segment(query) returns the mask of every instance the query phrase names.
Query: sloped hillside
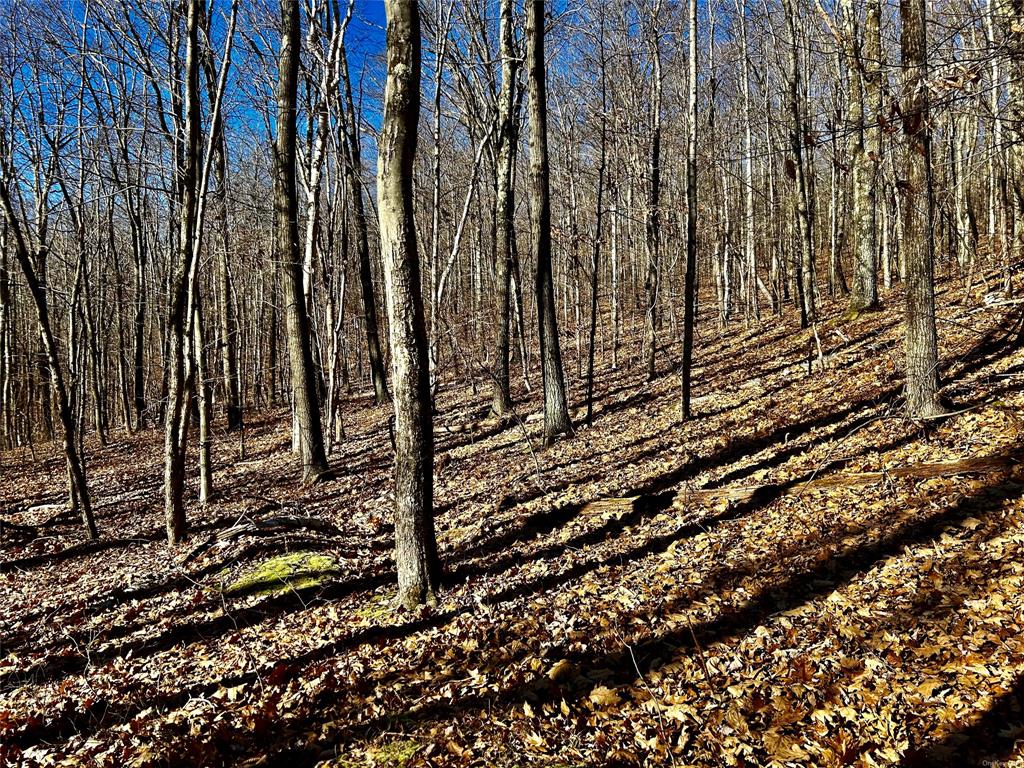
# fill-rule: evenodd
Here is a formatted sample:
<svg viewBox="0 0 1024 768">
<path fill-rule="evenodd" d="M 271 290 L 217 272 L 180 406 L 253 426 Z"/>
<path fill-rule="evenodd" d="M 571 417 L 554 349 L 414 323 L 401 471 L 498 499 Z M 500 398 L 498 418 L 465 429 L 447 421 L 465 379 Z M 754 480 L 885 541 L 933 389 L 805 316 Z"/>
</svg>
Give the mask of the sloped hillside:
<svg viewBox="0 0 1024 768">
<path fill-rule="evenodd" d="M 414 614 L 394 609 L 390 558 L 388 413 L 357 398 L 348 409 L 347 438 L 332 459 L 337 479 L 308 489 L 296 488 L 287 414 L 273 413 L 250 425 L 243 442 L 223 435 L 216 445 L 218 497 L 204 509 L 190 499 L 194 531 L 186 546 L 171 552 L 163 541 L 160 437 L 154 431 L 94 449 L 91 468 L 102 540 L 89 544 L 60 511 L 63 464 L 50 448 L 1 456 L 0 503 L 7 521 L 0 568 L 0 760 L 9 765 L 543 765 L 934 765 L 1010 759 L 1024 732 L 1024 589 L 1024 420 L 1024 317 L 1019 304 L 961 303 L 962 287 L 948 281 L 939 287 L 942 376 L 954 416 L 921 425 L 902 416 L 901 295 L 885 295 L 885 310 L 844 323 L 841 305 L 829 306 L 816 334 L 796 331 L 792 315 L 718 333 L 711 318 L 702 318 L 694 420 L 679 423 L 679 379 L 671 370 L 646 385 L 637 369 L 599 367 L 594 424 L 546 451 L 539 446 L 536 396 L 520 391 L 518 418 L 503 426 L 485 421 L 486 393 L 445 391 L 438 402 L 437 514 L 447 577 L 439 605 Z"/>
</svg>

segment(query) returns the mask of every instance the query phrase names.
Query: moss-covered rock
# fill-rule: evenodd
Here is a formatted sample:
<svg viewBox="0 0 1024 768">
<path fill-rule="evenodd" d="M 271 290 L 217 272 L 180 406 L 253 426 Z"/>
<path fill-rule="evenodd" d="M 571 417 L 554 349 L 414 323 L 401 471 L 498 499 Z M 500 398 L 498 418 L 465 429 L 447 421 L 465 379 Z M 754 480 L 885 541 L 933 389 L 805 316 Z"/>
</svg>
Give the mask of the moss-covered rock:
<svg viewBox="0 0 1024 768">
<path fill-rule="evenodd" d="M 305 589 L 322 585 L 338 574 L 337 562 L 332 556 L 320 553 L 304 552 L 297 552 L 273 557 L 262 561 L 224 588 L 224 593 L 231 596 L 266 595 L 289 590 Z"/>
<path fill-rule="evenodd" d="M 420 749 L 420 744 L 413 740 L 397 740 L 380 745 L 355 748 L 348 756 L 340 756 L 318 764 L 318 768 L 411 768 L 423 762 L 415 760 Z"/>
<path fill-rule="evenodd" d="M 420 746 L 415 740 L 399 740 L 371 749 L 368 755 L 374 768 L 404 768 L 409 765 L 418 751 Z"/>
</svg>

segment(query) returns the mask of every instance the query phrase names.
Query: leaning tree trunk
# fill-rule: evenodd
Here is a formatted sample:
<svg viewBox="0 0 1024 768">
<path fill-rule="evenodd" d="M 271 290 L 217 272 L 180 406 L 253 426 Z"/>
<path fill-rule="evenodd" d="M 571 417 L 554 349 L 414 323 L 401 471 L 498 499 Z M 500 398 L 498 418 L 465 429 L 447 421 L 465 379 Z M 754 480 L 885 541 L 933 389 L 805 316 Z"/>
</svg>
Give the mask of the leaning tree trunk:
<svg viewBox="0 0 1024 768">
<path fill-rule="evenodd" d="M 275 145 L 275 202 L 278 257 L 282 264 L 289 357 L 295 418 L 303 483 L 313 482 L 324 476 L 328 470 L 319 411 L 316 372 L 314 367 L 309 318 L 304 297 L 302 257 L 300 251 L 296 178 L 296 120 L 297 80 L 301 49 L 299 8 L 298 0 L 281 0 L 281 42 L 277 96 L 277 135 Z"/>
<path fill-rule="evenodd" d="M 57 399 L 58 413 L 62 429 L 62 446 L 65 454 L 70 500 L 72 507 L 78 510 L 90 538 L 95 539 L 98 535 L 91 506 L 91 501 L 87 485 L 85 461 L 78 448 L 73 396 L 65 382 L 57 340 L 52 330 L 46 290 L 33 263 L 40 261 L 32 258 L 24 235 L 18 222 L 9 192 L 8 180 L 4 179 L 0 186 L 0 200 L 10 233 L 13 237 L 15 256 L 20 265 L 35 306 L 42 346 L 50 372 L 50 384 Z"/>
<path fill-rule="evenodd" d="M 418 5 L 404 0 L 386 0 L 387 26 L 387 79 L 379 147 L 377 184 L 380 233 L 392 355 L 392 383 L 395 420 L 395 556 L 398 575 L 398 600 L 407 608 L 434 601 L 440 573 L 433 517 L 433 434 L 427 342 L 413 206 L 413 172 L 420 105 L 420 27 Z"/>
<path fill-rule="evenodd" d="M 906 155 L 906 177 L 904 185 L 902 250 L 906 260 L 905 334 L 907 405 L 911 417 L 931 417 L 946 412 L 939 396 L 937 337 L 935 318 L 933 221 L 934 207 L 931 177 L 929 111 L 927 88 L 927 49 L 925 21 L 925 0 L 900 0 L 900 13 L 902 22 L 901 41 L 903 88 L 903 127 Z"/>
<path fill-rule="evenodd" d="M 530 149 L 529 165 L 531 205 L 531 240 L 536 263 L 536 285 L 544 399 L 544 441 L 549 445 L 559 435 L 572 431 L 567 405 L 558 332 L 551 259 L 551 221 L 547 140 L 547 119 L 544 44 L 544 0 L 529 0 L 527 7 L 527 65 L 529 96 Z"/>
</svg>

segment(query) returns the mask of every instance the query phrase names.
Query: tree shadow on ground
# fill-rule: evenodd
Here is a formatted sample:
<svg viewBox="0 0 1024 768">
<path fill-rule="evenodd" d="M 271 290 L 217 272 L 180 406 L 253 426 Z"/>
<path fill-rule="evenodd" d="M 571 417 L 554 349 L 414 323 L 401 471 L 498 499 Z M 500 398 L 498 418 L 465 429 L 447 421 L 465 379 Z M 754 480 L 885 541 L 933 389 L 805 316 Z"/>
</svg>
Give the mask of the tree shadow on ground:
<svg viewBox="0 0 1024 768">
<path fill-rule="evenodd" d="M 874 541 L 862 536 L 822 562 L 813 557 L 823 546 L 823 539 L 803 541 L 784 554 L 787 560 L 804 561 L 786 581 L 704 622 L 681 629 L 675 627 L 656 632 L 634 644 L 601 653 L 578 653 L 565 646 L 551 649 L 550 658 L 565 658 L 573 664 L 574 677 L 562 683 L 554 683 L 544 675 L 511 687 L 495 696 L 471 695 L 451 703 L 428 704 L 346 728 L 329 740 L 315 745 L 318 750 L 332 742 L 363 736 L 397 724 L 418 726 L 472 711 L 489 711 L 493 707 L 521 706 L 523 701 L 575 701 L 586 696 L 592 683 L 587 673 L 601 670 L 603 685 L 629 685 L 660 666 L 674 654 L 691 652 L 749 631 L 775 614 L 803 606 L 844 585 L 907 547 L 925 543 L 970 516 L 999 508 L 1006 499 L 1020 496 L 1020 484 L 1004 477 L 965 497 L 951 507 L 921 519 L 894 525 L 890 532 Z M 686 588 L 666 601 L 660 612 L 663 616 L 686 609 L 702 596 L 745 576 L 751 565 L 741 568 L 723 566 L 715 570 L 699 587 Z M 984 733 L 991 740 L 991 731 L 1010 715 L 1017 716 L 1024 687 L 1020 683 L 1006 698 L 998 717 L 985 718 L 967 738 Z M 496 596 L 496 602 L 514 599 L 534 590 L 536 583 Z M 310 711 L 323 716 L 322 706 L 331 706 L 327 700 L 319 700 Z M 645 550 L 620 557 L 626 561 L 645 555 Z M 512 660 L 499 656 L 495 665 L 508 665 Z M 997 749 L 1006 740 L 996 736 Z M 436 688 L 439 680 L 431 678 L 429 685 Z M 765 557 L 778 558 L 778 553 L 765 553 Z"/>
<path fill-rule="evenodd" d="M 949 766 L 953 768 L 992 768 L 1017 764 L 1013 757 L 1024 741 L 1024 675 L 1020 675 L 1015 681 L 1011 689 L 998 697 L 991 708 L 963 727 L 954 730 L 938 741 L 913 750 L 904 758 L 902 765 L 908 768 L 929 768 L 933 766 Z"/>
<path fill-rule="evenodd" d="M 909 543 L 919 542 L 968 513 L 958 511 L 961 506 L 924 523 L 901 527 L 877 543 L 865 542 L 849 549 L 823 564 L 801 572 L 799 577 L 731 612 L 696 627 L 703 642 L 711 642 L 750 627 L 782 606 L 797 605 L 818 595 L 823 588 L 814 584 L 850 580 L 860 571 Z M 221 633 L 254 625 L 268 617 L 307 606 L 310 595 L 286 595 L 266 600 L 232 614 L 181 627 L 141 643 L 125 643 L 92 660 L 98 664 L 118 658 L 150 655 L 191 640 L 211 641 Z M 866 402 L 878 401 L 876 393 L 849 406 L 838 416 L 829 414 L 734 441 L 707 462 L 689 462 L 646 483 L 640 493 L 652 497 L 640 505 L 643 515 L 664 507 L 670 488 L 701 470 L 719 466 L 778 442 L 784 434 L 840 423 Z M 705 528 L 709 520 L 685 524 L 669 534 L 652 538 L 630 551 L 579 564 L 490 596 L 498 604 L 557 586 L 611 562 L 628 562 L 668 548 L 672 542 Z M 297 667 L 366 642 L 382 642 L 443 624 L 468 610 L 464 608 L 419 618 L 403 624 L 358 630 L 339 640 L 286 662 Z M 633 650 L 640 650 L 636 666 L 627 663 L 622 651 L 591 657 L 577 657 L 579 668 L 621 668 L 615 679 L 625 679 L 631 669 L 651 669 L 662 653 L 688 647 L 687 637 L 665 632 L 645 640 Z M 394 575 L 387 570 L 376 573 L 363 573 L 347 581 L 315 592 L 320 599 L 337 599 L 389 583 Z M 21 740 L 23 744 L 59 738 L 87 729 L 96 716 L 91 713 L 87 716 L 61 719 Z M 472 556 L 498 552 L 531 530 L 530 525 L 502 533 L 495 542 L 484 542 Z M 92 730 L 102 727 L 102 723 L 122 722 L 153 702 L 147 701 L 138 707 L 111 705 Z M 733 509 L 720 523 L 775 500 L 779 489 L 768 489 Z M 550 532 L 579 512 L 575 509 L 542 513 L 537 530 Z M 413 720 L 442 716 L 443 712 L 473 708 L 473 703 L 460 702 L 458 706 L 413 713 Z M 502 694 L 501 701 L 512 701 L 541 693 L 524 684 Z M 723 579 L 740 577 L 742 573 L 727 571 L 709 578 L 700 588 L 705 592 L 719 586 Z M 992 360 L 1006 343 L 993 336 L 980 353 Z M 232 682 L 227 679 L 182 690 L 188 696 Z M 160 705 L 188 701 L 177 695 L 159 700 Z M 677 604 L 693 602 L 694 592 L 675 597 Z M 256 679 L 256 672 L 236 678 L 243 681 Z M 821 546 L 821 542 L 808 542 L 807 551 Z M 981 367 L 988 363 L 976 357 L 973 362 Z M 889 388 L 884 396 L 892 397 L 896 390 Z"/>
</svg>

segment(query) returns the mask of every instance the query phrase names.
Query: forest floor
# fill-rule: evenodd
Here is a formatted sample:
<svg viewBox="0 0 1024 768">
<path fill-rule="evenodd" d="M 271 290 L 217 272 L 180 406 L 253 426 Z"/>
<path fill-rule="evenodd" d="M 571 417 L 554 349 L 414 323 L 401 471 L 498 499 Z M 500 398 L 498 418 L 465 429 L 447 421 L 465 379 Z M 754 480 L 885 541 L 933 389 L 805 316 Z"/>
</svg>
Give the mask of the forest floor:
<svg viewBox="0 0 1024 768">
<path fill-rule="evenodd" d="M 438 606 L 411 613 L 395 608 L 391 550 L 389 413 L 360 398 L 346 406 L 347 438 L 332 457 L 336 480 L 299 489 L 285 412 L 251 415 L 241 460 L 239 439 L 221 434 L 216 445 L 217 499 L 202 508 L 190 497 L 191 540 L 175 551 L 166 546 L 162 526 L 161 436 L 154 430 L 91 448 L 90 470 L 102 540 L 88 543 L 76 523 L 54 515 L 65 477 L 56 447 L 0 455 L 0 514 L 10 522 L 42 526 L 32 541 L 3 541 L 0 555 L 0 765 L 134 766 L 693 765 L 1024 765 L 1024 467 L 1020 466 L 1024 407 L 1024 316 L 1019 305 L 963 304 L 960 284 L 947 280 L 939 290 L 943 391 L 958 413 L 922 426 L 902 415 L 902 296 L 886 292 L 883 311 L 843 322 L 840 303 L 827 304 L 817 330 L 826 365 L 807 372 L 815 338 L 789 315 L 719 334 L 708 317 L 697 346 L 695 418 L 679 422 L 679 379 L 668 367 L 674 348 L 660 356 L 667 373 L 647 384 L 636 369 L 612 370 L 600 360 L 594 425 L 542 451 L 533 419 L 502 427 L 485 422 L 487 389 L 442 392 L 437 421 L 436 522 L 446 575 Z M 284 587 L 264 589 L 258 564 L 284 552 L 296 553 Z M 273 518 L 324 520 L 331 525 L 275 529 Z M 538 410 L 536 391 L 519 399 L 519 414 Z"/>
</svg>

